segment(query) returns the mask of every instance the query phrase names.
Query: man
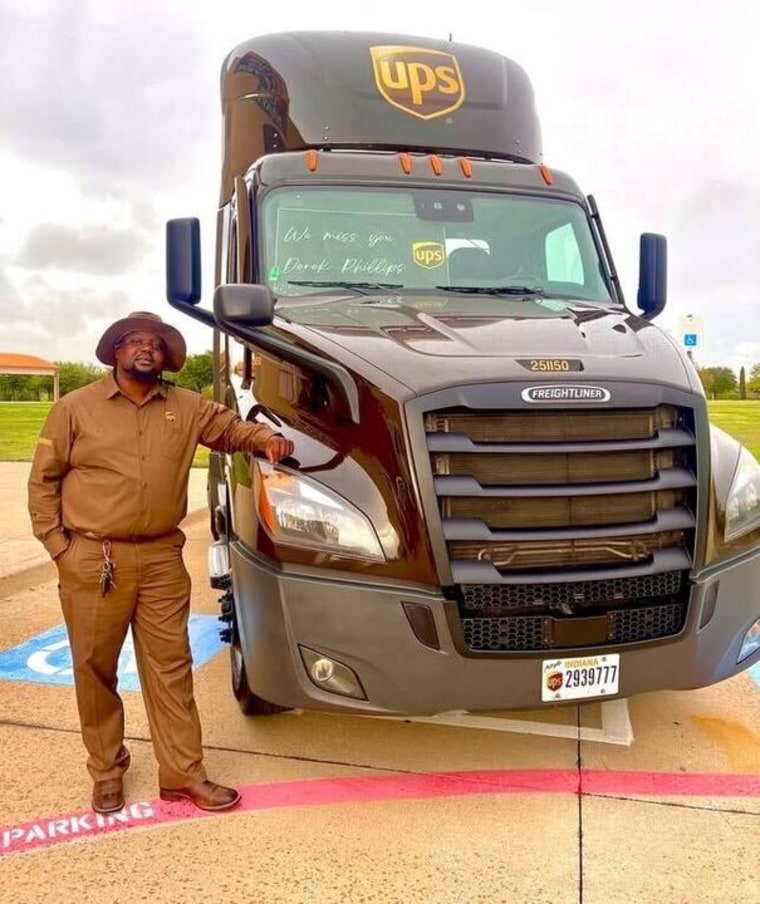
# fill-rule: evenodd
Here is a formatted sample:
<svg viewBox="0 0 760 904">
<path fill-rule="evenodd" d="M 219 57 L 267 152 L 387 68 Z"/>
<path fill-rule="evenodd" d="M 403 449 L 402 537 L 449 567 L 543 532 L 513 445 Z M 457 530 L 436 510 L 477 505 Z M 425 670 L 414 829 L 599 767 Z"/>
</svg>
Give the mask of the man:
<svg viewBox="0 0 760 904">
<path fill-rule="evenodd" d="M 124 708 L 117 691 L 117 662 L 128 628 L 132 627 L 138 670 L 159 773 L 160 796 L 165 800 L 189 800 L 203 810 L 223 810 L 238 804 L 239 792 L 208 781 L 202 762 L 201 728 L 194 698 L 188 632 L 190 580 L 181 556 L 185 538 L 178 525 L 186 513 L 189 471 L 198 442 L 217 451 L 263 452 L 273 463 L 293 453 L 293 443 L 261 424 L 245 423 L 232 410 L 162 381 L 162 371 L 180 371 L 187 355 L 182 334 L 153 314 L 138 311 L 110 325 L 96 346 L 97 358 L 114 369 L 106 377 L 64 396 L 51 410 L 39 438 L 29 480 L 29 509 L 35 535 L 41 540 L 58 566 L 60 597 L 71 648 L 82 737 L 89 755 L 87 767 L 94 781 L 92 807 L 99 813 L 115 812 L 124 806 L 123 777 L 131 758 L 124 744 Z"/>
</svg>

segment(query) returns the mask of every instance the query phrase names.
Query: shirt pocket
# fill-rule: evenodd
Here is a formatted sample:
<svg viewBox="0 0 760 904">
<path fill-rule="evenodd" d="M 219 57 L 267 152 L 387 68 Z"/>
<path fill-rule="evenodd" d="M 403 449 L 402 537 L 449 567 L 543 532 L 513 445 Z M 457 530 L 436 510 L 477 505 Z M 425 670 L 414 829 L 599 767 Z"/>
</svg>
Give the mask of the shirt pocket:
<svg viewBox="0 0 760 904">
<path fill-rule="evenodd" d="M 187 428 L 183 428 L 178 418 L 173 420 L 168 416 L 172 413 L 167 411 L 167 416 L 164 422 L 163 429 L 161 435 L 161 453 L 162 457 L 175 461 L 181 459 L 190 445 L 194 444 Z"/>
<path fill-rule="evenodd" d="M 107 434 L 102 422 L 97 420 L 97 412 L 88 412 L 78 413 L 71 445 L 70 456 L 71 465 L 75 468 L 97 467 L 103 457 Z"/>
</svg>

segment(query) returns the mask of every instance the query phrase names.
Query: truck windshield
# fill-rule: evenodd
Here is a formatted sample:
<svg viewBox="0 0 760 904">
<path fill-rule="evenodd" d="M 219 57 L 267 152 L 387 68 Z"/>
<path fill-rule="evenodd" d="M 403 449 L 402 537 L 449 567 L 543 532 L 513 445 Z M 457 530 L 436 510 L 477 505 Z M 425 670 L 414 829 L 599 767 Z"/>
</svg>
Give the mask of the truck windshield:
<svg viewBox="0 0 760 904">
<path fill-rule="evenodd" d="M 259 223 L 263 260 L 259 278 L 269 284 L 277 297 L 298 296 L 348 286 L 392 286 L 394 291 L 425 290 L 523 287 L 550 296 L 608 303 L 612 300 L 585 212 L 579 204 L 544 197 L 434 189 L 319 188 L 274 189 L 262 200 Z"/>
</svg>

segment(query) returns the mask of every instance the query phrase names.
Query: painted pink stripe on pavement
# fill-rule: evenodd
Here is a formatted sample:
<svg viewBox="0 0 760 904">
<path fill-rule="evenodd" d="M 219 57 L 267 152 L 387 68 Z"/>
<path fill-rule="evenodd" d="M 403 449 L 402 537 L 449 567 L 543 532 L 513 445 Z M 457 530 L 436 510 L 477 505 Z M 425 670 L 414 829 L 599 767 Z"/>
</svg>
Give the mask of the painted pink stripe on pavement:
<svg viewBox="0 0 760 904">
<path fill-rule="evenodd" d="M 69 815 L 41 819 L 0 829 L 0 857 L 141 827 L 145 828 L 239 812 L 300 806 L 445 797 L 479 794 L 542 793 L 579 793 L 579 778 L 577 770 L 499 770 L 484 771 L 334 778 L 252 785 L 241 788 L 242 801 L 237 809 L 220 814 L 202 812 L 189 803 L 166 803 L 159 800 L 129 803 L 120 813 L 104 816 L 88 810 Z M 634 772 L 582 771 L 582 793 L 630 796 L 697 796 L 760 797 L 760 775 L 699 774 Z"/>
<path fill-rule="evenodd" d="M 582 793 L 587 794 L 605 794 L 651 796 L 679 796 L 710 797 L 714 796 L 737 797 L 760 797 L 760 774 L 703 774 L 609 771 L 582 771 Z"/>
</svg>

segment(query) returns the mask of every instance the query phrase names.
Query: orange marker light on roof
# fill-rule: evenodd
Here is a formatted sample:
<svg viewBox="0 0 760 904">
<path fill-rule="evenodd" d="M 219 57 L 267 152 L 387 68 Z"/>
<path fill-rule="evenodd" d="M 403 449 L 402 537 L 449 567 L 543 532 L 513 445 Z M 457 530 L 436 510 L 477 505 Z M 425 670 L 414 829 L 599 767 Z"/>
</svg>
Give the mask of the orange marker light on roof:
<svg viewBox="0 0 760 904">
<path fill-rule="evenodd" d="M 317 167 L 318 156 L 316 150 L 311 149 L 306 152 L 306 163 L 307 169 L 311 172 L 316 171 Z"/>
<path fill-rule="evenodd" d="M 410 155 L 406 153 L 400 153 L 400 162 L 402 170 L 405 174 L 410 174 L 412 171 L 412 159 Z"/>
<path fill-rule="evenodd" d="M 443 168 L 442 163 L 440 159 L 437 155 L 432 155 L 430 159 L 431 165 L 433 171 L 436 176 L 440 176 L 443 172 Z"/>
<path fill-rule="evenodd" d="M 544 180 L 547 185 L 552 185 L 554 180 L 553 175 L 551 171 L 547 166 L 542 164 L 539 168 L 541 174 Z"/>
<path fill-rule="evenodd" d="M 459 158 L 460 167 L 463 174 L 466 178 L 472 178 L 472 166 L 470 161 L 466 158 Z"/>
</svg>

